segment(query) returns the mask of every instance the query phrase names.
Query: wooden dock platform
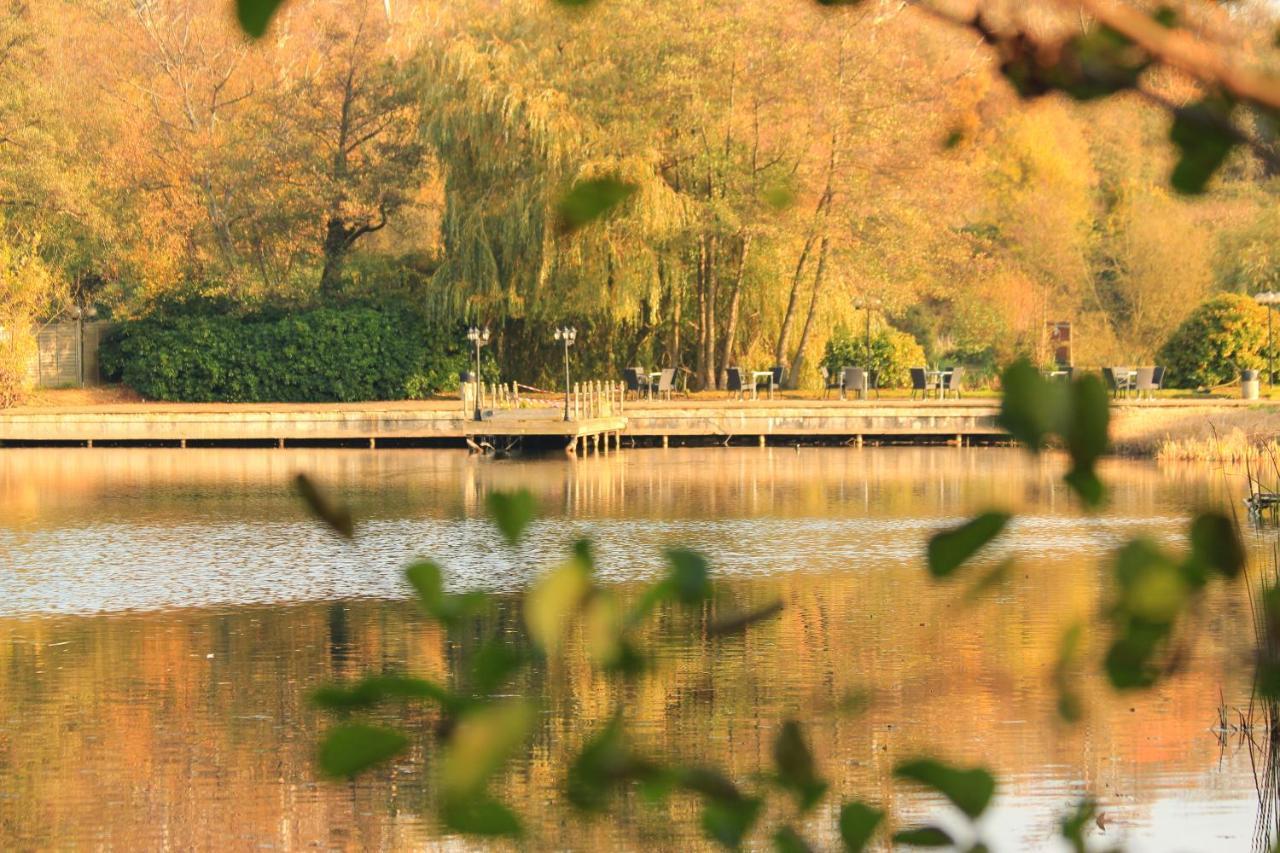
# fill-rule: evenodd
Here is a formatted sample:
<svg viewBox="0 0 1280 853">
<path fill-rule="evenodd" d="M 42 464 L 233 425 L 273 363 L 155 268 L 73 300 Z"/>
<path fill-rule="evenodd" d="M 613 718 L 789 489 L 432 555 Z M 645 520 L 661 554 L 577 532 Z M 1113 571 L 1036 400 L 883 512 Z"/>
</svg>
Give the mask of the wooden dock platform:
<svg viewBox="0 0 1280 853">
<path fill-rule="evenodd" d="M 889 442 L 966 443 L 1008 439 L 997 423 L 998 401 L 993 398 L 955 401 L 875 400 L 871 401 L 773 400 L 692 400 L 627 402 L 607 410 L 577 411 L 565 422 L 563 405 L 551 398 L 524 400 L 519 408 L 483 408 L 484 419 L 476 422 L 455 400 L 320 404 L 208 404 L 122 403 L 60 408 L 20 407 L 0 412 L 0 446 L 338 446 L 371 447 L 422 446 L 462 447 L 482 439 L 566 447 L 586 449 L 588 444 L 747 443 L 789 444 L 801 441 L 834 443 Z M 1218 401 L 1160 401 L 1113 406 L 1113 436 L 1121 447 L 1147 446 L 1169 434 L 1216 429 L 1225 433 L 1238 426 L 1251 432 L 1280 435 L 1280 405 Z"/>
</svg>

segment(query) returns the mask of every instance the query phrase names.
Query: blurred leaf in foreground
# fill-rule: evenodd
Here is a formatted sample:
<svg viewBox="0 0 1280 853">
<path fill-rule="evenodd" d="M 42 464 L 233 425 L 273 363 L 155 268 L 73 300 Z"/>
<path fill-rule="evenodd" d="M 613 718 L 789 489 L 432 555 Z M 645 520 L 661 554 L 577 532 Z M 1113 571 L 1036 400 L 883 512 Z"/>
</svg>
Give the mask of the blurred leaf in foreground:
<svg viewBox="0 0 1280 853">
<path fill-rule="evenodd" d="M 313 701 L 319 706 L 329 710 L 343 712 L 364 709 L 390 699 L 428 699 L 439 703 L 446 708 L 456 705 L 455 699 L 449 691 L 439 685 L 424 679 L 391 675 L 377 675 L 367 677 L 351 686 L 329 685 L 318 688 L 313 694 Z"/>
<path fill-rule="evenodd" d="M 524 830 L 517 815 L 503 804 L 486 793 L 466 798 L 448 798 L 440 805 L 440 820 L 449 828 L 468 835 L 519 837 Z"/>
<path fill-rule="evenodd" d="M 1245 552 L 1234 521 L 1220 512 L 1206 512 L 1198 515 L 1192 522 L 1190 533 L 1193 560 L 1228 578 L 1235 578 L 1245 569 Z"/>
<path fill-rule="evenodd" d="M 1195 196 L 1203 193 L 1209 180 L 1218 170 L 1239 140 L 1238 134 L 1233 132 L 1230 125 L 1231 105 L 1219 99 L 1205 99 L 1176 111 L 1169 135 L 1170 140 L 1179 151 L 1179 158 L 1169 179 L 1176 192 Z"/>
<path fill-rule="evenodd" d="M 311 512 L 341 536 L 348 539 L 354 537 L 354 523 L 349 508 L 334 502 L 305 474 L 299 473 L 295 478 L 294 484 L 298 493 Z"/>
<path fill-rule="evenodd" d="M 236 11 L 237 19 L 244 32 L 254 38 L 259 38 L 264 35 L 268 25 L 274 15 L 282 4 L 284 0 L 236 0 Z"/>
<path fill-rule="evenodd" d="M 517 543 L 525 530 L 536 514 L 536 502 L 529 490 L 523 489 L 511 492 L 496 491 L 489 493 L 485 499 L 488 510 L 507 542 L 513 545 Z"/>
<path fill-rule="evenodd" d="M 812 853 L 813 849 L 792 826 L 786 825 L 776 830 L 773 837 L 774 849 L 778 853 Z"/>
<path fill-rule="evenodd" d="M 549 657 L 557 654 L 563 637 L 592 591 L 592 580 L 590 571 L 579 559 L 571 558 L 541 576 L 525 596 L 524 618 L 531 638 Z"/>
<path fill-rule="evenodd" d="M 407 738 L 399 732 L 386 728 L 356 723 L 339 725 L 330 730 L 321 743 L 319 758 L 320 767 L 325 774 L 336 777 L 350 777 L 401 752 L 408 744 Z"/>
<path fill-rule="evenodd" d="M 444 592 L 443 573 L 437 564 L 426 559 L 410 565 L 406 571 L 406 577 L 417 593 L 420 603 L 427 614 L 449 627 L 457 627 L 464 619 L 481 611 L 487 602 L 487 596 L 479 591 L 455 595 Z"/>
<path fill-rule="evenodd" d="M 839 820 L 839 828 L 844 850 L 848 853 L 861 853 L 869 843 L 885 816 L 884 811 L 857 801 L 844 804 L 841 810 Z"/>
<path fill-rule="evenodd" d="M 917 782 L 942 794 L 971 819 L 977 819 L 987 808 L 995 791 L 996 783 L 991 773 L 982 768 L 959 769 L 931 759 L 920 759 L 899 764 L 894 771 L 894 777 Z"/>
<path fill-rule="evenodd" d="M 799 723 L 794 720 L 786 720 L 774 741 L 773 754 L 775 770 L 779 784 L 793 794 L 801 811 L 806 811 L 816 805 L 827 789 L 827 784 L 818 777 L 813 756 L 805 740 Z"/>
<path fill-rule="evenodd" d="M 1004 512 L 988 511 L 961 525 L 938 533 L 930 538 L 927 549 L 929 571 L 936 578 L 943 578 L 950 575 L 999 534 L 1010 520 L 1010 515 Z"/>
<path fill-rule="evenodd" d="M 627 200 L 638 189 L 635 185 L 608 178 L 578 181 L 561 199 L 557 206 L 557 231 L 562 234 L 568 234 L 604 216 Z"/>
<path fill-rule="evenodd" d="M 927 826 L 900 831 L 894 834 L 893 840 L 897 845 L 933 848 L 953 846 L 954 842 L 950 835 L 940 828 L 932 826 Z"/>
<path fill-rule="evenodd" d="M 534 713 L 532 706 L 524 700 L 512 699 L 483 706 L 464 715 L 454 728 L 441 760 L 440 771 L 441 789 L 447 800 L 479 796 L 488 780 L 525 741 L 533 725 Z"/>
</svg>

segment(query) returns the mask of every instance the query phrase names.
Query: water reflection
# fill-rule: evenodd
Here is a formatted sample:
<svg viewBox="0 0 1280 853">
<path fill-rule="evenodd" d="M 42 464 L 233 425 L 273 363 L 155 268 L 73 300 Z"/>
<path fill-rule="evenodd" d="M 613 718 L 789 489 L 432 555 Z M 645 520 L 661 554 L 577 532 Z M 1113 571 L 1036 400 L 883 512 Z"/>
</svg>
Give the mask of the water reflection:
<svg viewBox="0 0 1280 853">
<path fill-rule="evenodd" d="M 1215 595 L 1190 669 L 1156 693 L 1116 697 L 1092 678 L 1083 687 L 1089 722 L 1074 729 L 1056 723 L 1050 677 L 1059 633 L 1071 620 L 1096 613 L 1105 592 L 1096 557 L 1137 530 L 1174 543 L 1190 507 L 1224 498 L 1228 487 L 1214 471 L 1117 462 L 1107 467 L 1115 499 L 1099 521 L 1080 517 L 1057 482 L 1058 464 L 994 449 L 772 449 L 629 451 L 607 459 L 480 462 L 452 452 L 37 450 L 0 453 L 0 614 L 0 844 L 7 849 L 58 846 L 174 847 L 421 847 L 441 838 L 426 809 L 427 743 L 388 770 L 352 786 L 317 782 L 311 762 L 319 720 L 304 700 L 312 685 L 369 670 L 403 669 L 446 679 L 469 649 L 452 647 L 403 600 L 400 567 L 411 555 L 437 555 L 461 584 L 504 592 L 486 627 L 518 635 L 514 590 L 580 535 L 600 541 L 604 576 L 624 589 L 659 569 L 659 549 L 680 542 L 707 550 L 739 607 L 781 597 L 788 607 L 778 620 L 711 648 L 681 640 L 662 645 L 661 668 L 624 692 L 595 675 L 578 652 L 562 672 L 533 671 L 525 688 L 544 699 L 544 719 L 529 753 L 502 780 L 505 791 L 531 819 L 534 846 L 565 850 L 698 848 L 694 805 L 680 800 L 661 810 L 633 803 L 620 822 L 566 820 L 557 792 L 564 756 L 624 698 L 649 750 L 717 764 L 744 778 L 766 762 L 775 728 L 789 714 L 803 719 L 838 793 L 884 802 L 905 820 L 936 815 L 938 803 L 887 783 L 893 763 L 928 748 L 956 761 L 988 763 L 1006 782 L 987 825 L 1006 850 L 1049 848 L 1058 813 L 1085 792 L 1097 796 L 1111 821 L 1105 838 L 1152 850 L 1249 849 L 1256 807 L 1248 751 L 1212 738 L 1220 684 L 1232 703 L 1246 691 L 1247 607 L 1242 595 Z M 925 582 L 918 555 L 930 529 L 993 502 L 1021 513 L 1008 548 L 1029 554 L 1006 586 L 969 608 Z M 353 547 L 334 540 L 307 520 L 288 492 L 288 478 L 305 469 L 344 493 L 365 523 Z M 531 487 L 547 514 L 518 555 L 506 550 L 480 517 L 488 489 Z M 871 690 L 871 711 L 849 718 L 834 711 L 848 691 Z M 809 833 L 833 846 L 834 814 L 818 814 Z"/>
</svg>

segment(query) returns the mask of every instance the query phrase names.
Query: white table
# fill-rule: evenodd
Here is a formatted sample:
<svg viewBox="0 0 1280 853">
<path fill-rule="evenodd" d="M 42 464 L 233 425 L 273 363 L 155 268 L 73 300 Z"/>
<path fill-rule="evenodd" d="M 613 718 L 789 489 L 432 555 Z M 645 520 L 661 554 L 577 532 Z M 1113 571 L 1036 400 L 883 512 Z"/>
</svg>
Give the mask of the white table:
<svg viewBox="0 0 1280 853">
<path fill-rule="evenodd" d="M 939 398 L 941 400 L 944 390 L 944 382 L 952 376 L 953 370 L 926 370 L 926 399 L 928 394 L 929 389 L 937 390 Z"/>
<path fill-rule="evenodd" d="M 648 373 L 648 384 L 649 398 L 652 400 L 656 391 L 656 385 L 661 378 L 663 372 L 659 371 Z"/>
<path fill-rule="evenodd" d="M 770 370 L 768 371 L 752 371 L 751 374 L 752 379 L 751 388 L 753 395 L 753 399 L 758 399 L 757 387 L 759 382 L 764 381 L 768 381 L 769 395 L 769 399 L 772 399 L 774 387 L 774 372 Z"/>
</svg>

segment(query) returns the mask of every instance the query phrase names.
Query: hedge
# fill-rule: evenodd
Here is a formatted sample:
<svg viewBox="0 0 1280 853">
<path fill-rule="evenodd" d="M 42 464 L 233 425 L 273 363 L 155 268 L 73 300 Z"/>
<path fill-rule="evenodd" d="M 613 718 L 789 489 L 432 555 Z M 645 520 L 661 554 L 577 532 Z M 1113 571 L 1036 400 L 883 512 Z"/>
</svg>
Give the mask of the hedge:
<svg viewBox="0 0 1280 853">
<path fill-rule="evenodd" d="M 870 337 L 870 353 L 868 358 L 865 336 L 839 331 L 827 342 L 821 363 L 827 367 L 830 375 L 835 376 L 845 367 L 866 367 L 870 362 L 870 368 L 878 372 L 878 383 L 881 388 L 905 387 L 910 383 L 909 368 L 922 366 L 926 363 L 923 349 L 913 336 L 894 328 L 883 326 Z"/>
<path fill-rule="evenodd" d="M 215 316 L 155 316 L 127 323 L 103 345 L 102 362 L 108 377 L 120 380 L 147 399 L 202 402 L 343 402 L 423 396 L 457 386 L 457 372 L 468 367 L 464 335 L 458 330 L 434 328 L 408 309 L 359 306 L 322 308 L 285 315 Z"/>
<path fill-rule="evenodd" d="M 1166 366 L 1165 384 L 1170 387 L 1213 387 L 1236 381 L 1242 370 L 1265 367 L 1267 343 L 1267 309 L 1246 295 L 1225 293 L 1213 297 L 1197 306 L 1174 332 L 1158 354 L 1158 362 Z"/>
</svg>

